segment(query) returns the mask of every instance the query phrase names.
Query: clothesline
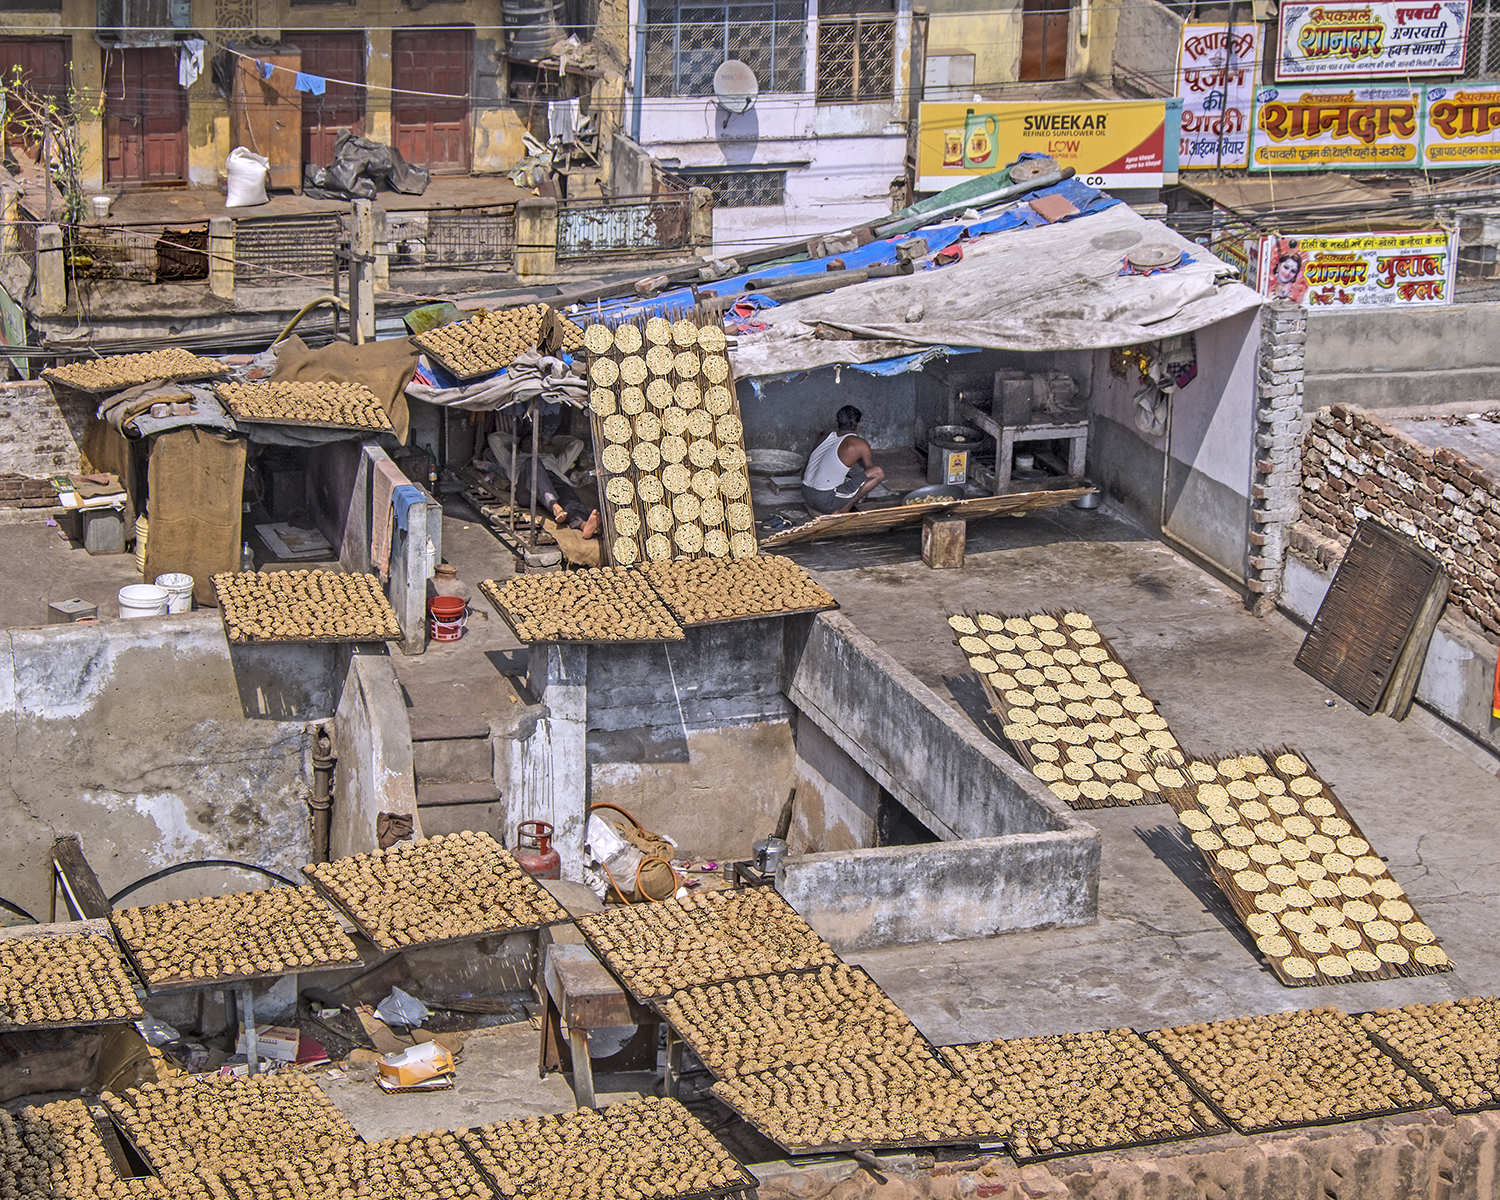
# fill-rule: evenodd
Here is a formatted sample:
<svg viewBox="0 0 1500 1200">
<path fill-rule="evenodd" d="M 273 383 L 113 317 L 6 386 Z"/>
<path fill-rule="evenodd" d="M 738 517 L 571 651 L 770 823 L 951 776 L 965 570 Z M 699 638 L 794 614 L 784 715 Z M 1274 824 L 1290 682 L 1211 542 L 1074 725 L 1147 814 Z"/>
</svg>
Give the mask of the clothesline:
<svg viewBox="0 0 1500 1200">
<path fill-rule="evenodd" d="M 323 95 L 327 84 L 389 93 L 395 95 L 411 96 L 453 101 L 466 101 L 472 99 L 469 93 L 458 94 L 429 92 L 319 76 L 297 71 L 271 63 L 226 45 L 221 48 L 234 56 L 254 63 L 264 79 L 269 80 L 276 70 L 291 72 L 297 76 L 297 91 L 311 91 L 317 95 Z M 310 87 L 305 88 L 300 84 L 304 79 L 310 82 L 315 81 L 321 86 L 315 91 Z"/>
</svg>

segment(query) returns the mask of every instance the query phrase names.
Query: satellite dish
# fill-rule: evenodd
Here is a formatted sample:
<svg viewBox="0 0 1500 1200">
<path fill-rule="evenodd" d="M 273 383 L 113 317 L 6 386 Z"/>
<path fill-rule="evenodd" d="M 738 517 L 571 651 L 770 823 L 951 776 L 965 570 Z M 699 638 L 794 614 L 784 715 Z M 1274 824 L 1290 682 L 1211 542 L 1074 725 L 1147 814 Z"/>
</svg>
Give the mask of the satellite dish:
<svg viewBox="0 0 1500 1200">
<path fill-rule="evenodd" d="M 717 69 L 713 78 L 713 90 L 718 105 L 729 113 L 737 114 L 746 112 L 753 106 L 758 96 L 759 85 L 753 70 L 743 61 L 731 59 L 724 62 Z"/>
</svg>

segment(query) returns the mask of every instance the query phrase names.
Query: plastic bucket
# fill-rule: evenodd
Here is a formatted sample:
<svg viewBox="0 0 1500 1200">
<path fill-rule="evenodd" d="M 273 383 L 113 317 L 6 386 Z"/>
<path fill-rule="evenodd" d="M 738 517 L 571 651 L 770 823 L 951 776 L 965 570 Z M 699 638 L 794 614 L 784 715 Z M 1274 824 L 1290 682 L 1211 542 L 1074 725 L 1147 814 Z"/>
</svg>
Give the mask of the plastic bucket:
<svg viewBox="0 0 1500 1200">
<path fill-rule="evenodd" d="M 465 634 L 468 603 L 462 597 L 435 596 L 428 601 L 428 610 L 430 621 L 430 635 L 433 641 L 457 641 Z"/>
<path fill-rule="evenodd" d="M 119 616 L 124 619 L 167 615 L 169 597 L 166 589 L 152 584 L 132 584 L 121 588 L 117 595 Z"/>
<path fill-rule="evenodd" d="M 155 585 L 166 591 L 168 598 L 167 612 L 173 614 L 192 611 L 194 580 L 192 576 L 184 573 L 165 573 L 155 578 Z"/>
</svg>

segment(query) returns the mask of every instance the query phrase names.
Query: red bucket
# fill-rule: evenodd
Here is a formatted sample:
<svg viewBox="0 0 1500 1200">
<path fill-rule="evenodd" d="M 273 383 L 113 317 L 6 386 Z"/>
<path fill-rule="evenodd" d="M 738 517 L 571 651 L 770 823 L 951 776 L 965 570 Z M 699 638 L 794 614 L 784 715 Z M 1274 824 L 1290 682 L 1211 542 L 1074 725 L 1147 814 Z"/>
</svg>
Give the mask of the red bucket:
<svg viewBox="0 0 1500 1200">
<path fill-rule="evenodd" d="M 429 599 L 430 637 L 435 641 L 457 641 L 465 634 L 468 603 L 462 597 L 435 596 Z"/>
</svg>

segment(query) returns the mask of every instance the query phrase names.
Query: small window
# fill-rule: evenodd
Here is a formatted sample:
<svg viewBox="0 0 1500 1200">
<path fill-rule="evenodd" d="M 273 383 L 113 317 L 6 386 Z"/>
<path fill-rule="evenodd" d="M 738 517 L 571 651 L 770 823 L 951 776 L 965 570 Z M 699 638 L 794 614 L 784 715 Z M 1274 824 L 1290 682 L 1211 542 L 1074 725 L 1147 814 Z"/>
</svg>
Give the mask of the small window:
<svg viewBox="0 0 1500 1200">
<path fill-rule="evenodd" d="M 889 101 L 893 99 L 896 26 L 893 3 L 882 4 L 882 0 L 824 0 L 818 5 L 817 98 L 819 103 L 862 101 Z"/>
<path fill-rule="evenodd" d="M 787 173 L 785 169 L 757 170 L 709 170 L 673 170 L 670 175 L 684 187 L 703 187 L 713 192 L 715 208 L 741 208 L 779 206 L 785 205 L 785 189 Z"/>
</svg>

